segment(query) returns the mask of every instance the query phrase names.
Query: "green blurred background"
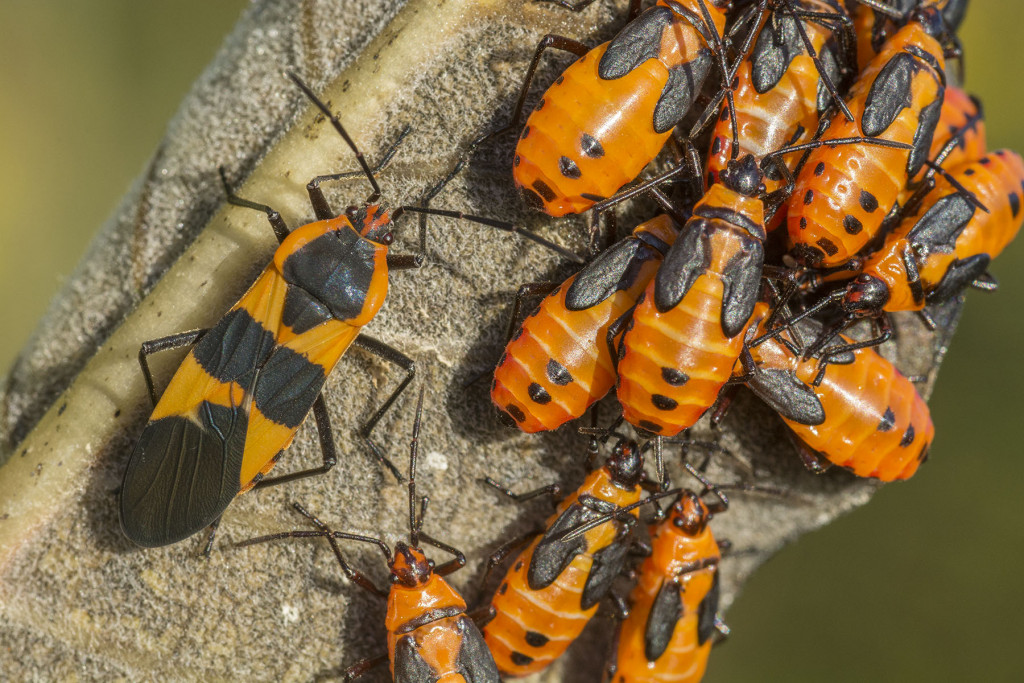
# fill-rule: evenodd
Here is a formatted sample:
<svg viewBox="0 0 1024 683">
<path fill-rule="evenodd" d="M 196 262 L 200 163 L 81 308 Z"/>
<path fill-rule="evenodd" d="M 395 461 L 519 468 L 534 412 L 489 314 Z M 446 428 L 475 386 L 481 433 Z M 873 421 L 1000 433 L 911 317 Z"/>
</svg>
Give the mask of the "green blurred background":
<svg viewBox="0 0 1024 683">
<path fill-rule="evenodd" d="M 885 487 L 870 505 L 787 548 L 754 577 L 728 617 L 734 636 L 714 653 L 707 680 L 861 681 L 866 680 L 1021 680 L 1024 652 L 1013 645 L 1024 632 L 1024 533 L 1017 491 L 1023 478 L 1024 366 L 1015 348 L 1024 326 L 1017 317 L 1024 297 L 1024 243 L 1012 245 L 992 268 L 1002 286 L 996 294 L 972 293 L 931 404 L 938 432 L 930 463 L 911 482 Z M 0 371 L 6 371 L 47 305 L 134 177 L 143 170 L 178 103 L 246 4 L 245 0 L 178 0 L 173 3 L 140 3 L 129 0 L 94 0 L 88 3 L 6 0 L 0 1 L 0 94 Z M 975 0 L 960 34 L 967 51 L 967 86 L 985 102 L 990 146 L 1024 150 L 1023 94 L 1024 60 L 1018 29 L 1024 25 L 1024 3 L 1019 0 Z"/>
</svg>

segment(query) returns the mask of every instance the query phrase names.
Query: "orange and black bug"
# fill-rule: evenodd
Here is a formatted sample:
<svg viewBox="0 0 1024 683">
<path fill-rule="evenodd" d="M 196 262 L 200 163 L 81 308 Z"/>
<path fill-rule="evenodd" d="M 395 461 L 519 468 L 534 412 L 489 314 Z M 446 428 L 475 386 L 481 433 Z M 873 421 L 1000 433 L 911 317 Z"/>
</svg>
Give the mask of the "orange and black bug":
<svg viewBox="0 0 1024 683">
<path fill-rule="evenodd" d="M 411 444 L 408 481 L 410 530 L 408 543 L 395 543 L 394 553 L 381 539 L 334 530 L 296 503 L 293 508 L 310 520 L 319 530 L 285 532 L 251 539 L 238 544 L 244 546 L 287 538 L 323 537 L 328 541 L 345 575 L 359 586 L 387 599 L 387 654 L 356 663 L 345 671 L 345 681 L 351 680 L 388 659 L 395 683 L 498 683 L 500 679 L 494 661 L 477 626 L 466 612 L 466 601 L 442 578 L 463 567 L 466 560 L 462 552 L 421 532 L 427 497 L 417 498 L 415 485 L 419 435 L 423 394 L 421 390 L 417 404 Z M 338 543 L 339 539 L 375 544 L 384 555 L 390 571 L 390 587 L 386 590 L 380 589 L 366 576 L 350 567 L 344 559 Z M 421 541 L 454 555 L 454 559 L 436 567 L 419 546 Z"/>
<path fill-rule="evenodd" d="M 726 511 L 729 501 L 719 492 L 719 501 L 708 504 L 697 494 L 688 490 L 682 492 L 668 512 L 667 518 L 652 528 L 649 554 L 639 569 L 637 583 L 629 597 L 629 615 L 619 626 L 608 671 L 609 683 L 652 682 L 698 682 L 703 676 L 715 634 L 726 630 L 717 617 L 720 590 L 718 568 L 721 557 L 721 550 L 708 525 L 714 515 Z"/>
<path fill-rule="evenodd" d="M 626 420 L 639 429 L 658 436 L 673 436 L 693 425 L 714 402 L 741 351 L 743 335 L 759 295 L 764 263 L 765 218 L 792 189 L 792 176 L 787 187 L 767 195 L 761 169 L 751 154 L 730 162 L 720 179 L 694 207 L 692 214 L 629 318 L 623 317 L 609 328 L 609 337 L 617 337 L 619 324 L 627 327 L 619 347 L 617 394 Z M 789 171 L 778 159 L 782 155 L 824 144 L 816 141 L 773 151 L 762 159 L 762 166 L 774 165 L 785 177 Z M 893 142 L 855 138 L 831 140 L 829 145 L 889 145 Z"/>
<path fill-rule="evenodd" d="M 857 319 L 865 317 L 884 317 L 887 313 L 899 311 L 923 311 L 926 305 L 937 304 L 950 300 L 971 285 L 992 290 L 995 284 L 987 274 L 988 265 L 1015 237 L 1024 219 L 1021 203 L 1024 196 L 1024 164 L 1019 155 L 1009 150 L 999 150 L 951 171 L 949 175 L 960 187 L 937 187 L 923 201 L 920 215 L 906 218 L 886 239 L 881 249 L 868 256 L 861 272 L 855 279 L 810 309 L 808 313 L 835 301 L 844 315 L 807 350 L 812 354 L 830 342 L 840 331 Z M 891 336 L 891 325 L 883 323 L 880 337 L 866 342 L 858 342 L 858 346 L 882 343 Z M 974 195 L 973 203 L 964 193 Z"/>
<path fill-rule="evenodd" d="M 854 39 L 847 11 L 838 0 L 777 0 L 771 14 L 756 15 L 751 6 L 751 19 L 760 23 L 752 50 L 740 63 L 733 85 L 739 148 L 733 148 L 730 116 L 725 102 L 713 131 L 707 163 L 708 184 L 714 184 L 731 159 L 750 154 L 759 159 L 785 145 L 808 139 L 818 125 L 819 116 L 834 105 L 846 107 L 839 94 L 854 71 Z M 775 174 L 765 180 L 768 191 L 780 189 L 784 178 Z"/>
<path fill-rule="evenodd" d="M 613 356 L 606 341 L 609 326 L 633 308 L 639 295 L 644 291 L 678 233 L 678 226 L 668 215 L 661 215 L 636 227 L 633 233 L 602 253 L 581 271 L 550 292 L 535 311 L 512 333 L 524 297 L 551 287 L 547 282 L 524 285 L 519 292 L 510 325 L 510 340 L 495 370 L 491 391 L 492 402 L 520 429 L 529 433 L 554 429 L 581 415 L 612 388 L 616 377 Z"/>
<path fill-rule="evenodd" d="M 338 459 L 321 389 L 328 374 L 352 343 L 404 368 L 406 377 L 358 432 L 372 453 L 401 477 L 370 437 L 372 429 L 414 376 L 414 360 L 359 331 L 376 315 L 387 295 L 389 269 L 419 267 L 422 257 L 389 254 L 394 219 L 406 211 L 465 218 L 515 232 L 513 225 L 448 211 L 406 206 L 391 212 L 379 199 L 381 191 L 365 160 L 338 120 L 293 73 L 291 78 L 328 119 L 354 153 L 374 192 L 365 204 L 336 218 L 320 188 L 320 183 L 340 176 L 322 176 L 310 182 L 307 189 L 318 221 L 290 232 L 279 214 L 270 207 L 235 196 L 224 182 L 230 204 L 265 212 L 280 244 L 271 262 L 235 306 L 211 330 L 195 330 L 144 343 L 140 351 L 140 361 L 155 408 L 129 462 L 120 495 L 121 528 L 135 544 L 150 547 L 174 543 L 216 522 L 235 495 L 251 489 L 328 471 Z M 322 466 L 270 479 L 264 478 L 312 408 L 324 457 Z M 158 402 L 146 358 L 154 352 L 195 344 Z M 575 256 L 540 240 L 560 253 Z"/>
<path fill-rule="evenodd" d="M 543 51 L 550 47 L 568 51 L 579 56 L 546 92 L 526 122 L 515 151 L 513 175 L 515 183 L 530 204 L 554 217 L 581 212 L 609 197 L 634 178 L 659 154 L 675 127 L 688 112 L 714 62 L 723 73 L 727 73 L 722 37 L 728 0 L 661 0 L 634 19 L 612 40 L 591 50 L 575 40 L 555 35 L 544 36 L 532 61 L 510 125 L 501 131 L 518 128 L 525 98 Z M 631 16 L 639 9 L 639 1 L 631 2 Z"/>
<path fill-rule="evenodd" d="M 855 256 L 878 232 L 910 178 L 914 177 L 926 162 L 941 109 L 945 82 L 943 50 L 936 37 L 943 35 L 944 27 L 939 11 L 931 7 L 915 15 L 915 19 L 897 32 L 868 66 L 853 87 L 847 103 L 856 120 L 849 122 L 837 116 L 820 139 L 826 143 L 838 138 L 863 135 L 870 139 L 897 141 L 912 145 L 911 150 L 889 149 L 865 145 L 845 146 L 841 148 L 821 147 L 812 151 L 798 176 L 795 189 L 787 204 L 788 233 L 798 259 L 807 265 L 828 267 L 841 264 Z"/>
<path fill-rule="evenodd" d="M 885 4 L 860 0 L 853 0 L 852 4 L 858 5 L 851 10 L 857 39 L 858 69 L 862 70 L 882 49 L 886 41 L 896 32 L 913 10 L 934 7 L 940 10 L 947 29 L 952 33 L 958 29 L 966 13 L 968 0 L 890 0 Z"/>
<path fill-rule="evenodd" d="M 767 331 L 768 306 L 760 303 L 754 316 L 759 337 L 751 341 L 742 354 L 742 379 L 750 389 L 776 411 L 799 439 L 798 447 L 805 463 L 816 472 L 825 469 L 820 457 L 859 476 L 889 481 L 909 478 L 926 458 L 934 435 L 934 426 L 927 406 L 910 381 L 872 348 L 856 348 L 848 338 L 838 338 L 851 349 L 835 353 L 826 348 L 821 354 L 829 354 L 829 371 L 822 375 L 816 358 L 804 359 L 802 350 L 783 336 Z"/>
<path fill-rule="evenodd" d="M 623 410 L 623 417 L 634 426 L 658 436 L 673 436 L 694 424 L 713 402 L 728 378 L 743 346 L 743 333 L 759 295 L 764 259 L 765 219 L 762 174 L 754 158 L 750 154 L 737 161 L 731 161 L 721 177 L 722 183 L 713 185 L 700 200 L 632 314 L 619 348 L 617 395 Z"/>
<path fill-rule="evenodd" d="M 643 457 L 636 443 L 621 439 L 603 467 L 592 472 L 575 492 L 564 499 L 547 522 L 543 534 L 507 545 L 492 556 L 489 567 L 493 567 L 512 548 L 532 540 L 503 579 L 491 603 L 492 618 L 483 629 L 485 639 L 502 674 L 513 676 L 527 675 L 544 669 L 575 640 L 598 609 L 598 604 L 609 592 L 613 581 L 622 570 L 631 542 L 631 530 L 638 513 L 610 518 L 572 539 L 562 539 L 566 532 L 638 501 L 642 493 Z M 559 494 L 558 486 L 551 486 L 518 496 L 488 478 L 487 482 L 515 500 L 524 500 L 544 493 Z"/>
</svg>

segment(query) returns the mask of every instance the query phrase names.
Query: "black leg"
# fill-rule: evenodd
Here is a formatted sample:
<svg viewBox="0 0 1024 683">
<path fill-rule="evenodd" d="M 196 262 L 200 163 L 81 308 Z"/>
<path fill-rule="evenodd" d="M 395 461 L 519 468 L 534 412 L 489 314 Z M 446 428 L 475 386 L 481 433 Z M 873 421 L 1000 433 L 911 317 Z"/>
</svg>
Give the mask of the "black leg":
<svg viewBox="0 0 1024 683">
<path fill-rule="evenodd" d="M 556 483 L 547 485 L 533 490 L 518 494 L 514 493 L 509 489 L 489 476 L 484 478 L 484 482 L 515 502 L 521 503 L 543 495 L 549 495 L 553 498 L 558 498 L 562 496 L 563 492 L 561 486 Z"/>
<path fill-rule="evenodd" d="M 265 213 L 279 243 L 283 242 L 287 237 L 290 231 L 280 214 L 269 206 L 244 199 L 235 194 L 230 187 L 226 178 L 225 170 L 223 166 L 218 168 L 228 203 L 233 205 L 256 210 L 261 211 Z"/>
<path fill-rule="evenodd" d="M 345 683 L 349 683 L 365 674 L 378 666 L 388 662 L 388 655 L 385 653 L 377 656 L 359 661 L 345 669 L 342 675 L 342 679 Z"/>
<path fill-rule="evenodd" d="M 513 308 L 506 331 L 506 345 L 510 342 L 516 330 L 520 323 L 520 318 L 524 302 L 527 298 L 540 296 L 543 297 L 547 296 L 559 284 L 552 282 L 538 282 L 536 283 L 525 283 L 521 285 L 517 292 L 515 299 Z"/>
<path fill-rule="evenodd" d="M 407 270 L 420 268 L 425 260 L 423 254 L 388 254 L 386 258 L 387 265 L 390 270 Z"/>
<path fill-rule="evenodd" d="M 214 542 L 222 517 L 218 517 L 209 527 L 207 542 L 202 553 L 203 557 L 207 558 L 211 555 Z"/>
<path fill-rule="evenodd" d="M 161 351 L 177 349 L 193 345 L 207 332 L 209 328 L 204 328 L 184 332 L 153 340 L 146 341 L 141 344 L 138 359 L 154 408 L 158 401 L 151 372 L 148 365 L 147 356 Z"/>
<path fill-rule="evenodd" d="M 320 221 L 336 217 L 320 188 L 321 183 L 332 181 L 355 178 L 365 178 L 366 176 L 363 170 L 317 176 L 307 184 L 307 191 L 316 216 Z M 400 144 L 411 131 L 411 126 L 406 125 L 402 130 L 396 140 L 385 151 L 381 161 L 371 171 L 372 177 L 377 177 L 391 162 Z"/>
<path fill-rule="evenodd" d="M 488 557 L 487 564 L 481 582 L 485 586 L 494 568 L 503 562 L 512 552 L 517 551 L 524 547 L 540 534 L 543 530 L 535 530 L 503 544 Z"/>
<path fill-rule="evenodd" d="M 322 454 L 322 466 L 299 471 L 261 480 L 254 485 L 254 489 L 264 488 L 301 479 L 307 477 L 325 474 L 336 465 L 338 458 L 335 441 L 323 393 L 318 395 L 313 405 L 313 414 L 317 425 L 318 437 Z"/>
<path fill-rule="evenodd" d="M 381 449 L 371 438 L 372 431 L 398 397 L 405 389 L 415 376 L 415 361 L 385 343 L 361 333 L 354 341 L 355 345 L 387 361 L 397 365 L 406 371 L 406 375 L 398 386 L 363 426 L 359 430 L 358 434 L 375 458 L 390 470 L 399 482 L 404 481 L 402 474 L 394 464 L 386 457 Z"/>
<path fill-rule="evenodd" d="M 317 531 L 307 530 L 284 532 L 247 539 L 236 544 L 237 548 L 291 538 L 324 538 L 328 541 L 343 572 L 349 580 L 366 590 L 384 598 L 388 597 L 388 591 L 380 589 L 365 575 L 351 567 L 343 558 L 338 543 L 338 539 L 366 542 L 376 545 L 384 552 L 386 558 L 390 561 L 390 551 L 381 540 L 361 535 L 335 531 L 298 503 L 292 503 L 293 509 L 311 521 L 318 529 Z"/>
<path fill-rule="evenodd" d="M 419 537 L 421 541 L 434 547 L 454 555 L 454 559 L 435 567 L 432 572 L 439 576 L 446 576 L 464 567 L 466 563 L 466 559 L 463 552 L 424 533 L 420 532 Z"/>
</svg>

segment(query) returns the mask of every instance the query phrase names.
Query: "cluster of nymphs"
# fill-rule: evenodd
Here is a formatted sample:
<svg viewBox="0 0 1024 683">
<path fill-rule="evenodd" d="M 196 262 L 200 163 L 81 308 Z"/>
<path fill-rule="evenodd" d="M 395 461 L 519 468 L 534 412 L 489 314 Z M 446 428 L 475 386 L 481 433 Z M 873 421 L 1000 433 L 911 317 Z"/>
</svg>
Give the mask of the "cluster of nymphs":
<svg viewBox="0 0 1024 683">
<path fill-rule="evenodd" d="M 702 678 L 711 646 L 726 629 L 717 618 L 720 550 L 708 522 L 729 505 L 724 493 L 688 465 L 701 490 L 671 489 L 659 458 L 656 480 L 644 476 L 644 454 L 694 425 L 710 409 L 721 420 L 732 388 L 746 386 L 782 416 L 808 465 L 820 471 L 832 464 L 885 482 L 911 477 L 927 455 L 935 428 L 915 385 L 874 349 L 893 335 L 892 315 L 913 311 L 934 327 L 928 307 L 952 300 L 968 287 L 994 288 L 987 267 L 1021 227 L 1024 163 L 1011 151 L 986 152 L 980 103 L 952 84 L 963 56 L 956 35 L 967 0 L 659 0 L 647 9 L 631 0 L 629 21 L 611 41 L 592 48 L 562 36 L 545 36 L 529 69 L 510 125 L 475 140 L 471 149 L 502 131 L 518 131 L 512 174 L 523 197 L 550 216 L 605 210 L 625 199 L 643 194 L 663 208 L 559 285 L 523 287 L 515 311 L 528 296 L 545 297 L 533 313 L 514 325 L 491 384 L 491 398 L 506 420 L 526 433 L 551 430 L 580 417 L 614 387 L 623 416 L 644 446 L 621 434 L 607 461 L 561 502 L 542 533 L 504 547 L 492 557 L 491 568 L 521 547 L 488 606 L 474 613 L 442 577 L 466 563 L 463 554 L 422 531 L 425 503 L 414 490 L 422 395 L 417 409 L 409 471 L 410 541 L 390 547 L 378 538 L 334 530 L 297 504 L 317 528 L 260 538 L 323 537 L 352 582 L 388 598 L 388 658 L 396 681 L 494 681 L 541 671 L 565 651 L 628 569 L 631 547 L 646 550 L 631 596 L 618 605 L 622 617 L 606 668 L 610 681 L 696 681 Z M 338 460 L 321 388 L 340 357 L 352 343 L 404 368 L 404 380 L 358 432 L 370 452 L 402 478 L 371 437 L 372 429 L 413 378 L 413 359 L 360 332 L 385 302 L 389 269 L 418 268 L 422 256 L 389 254 L 395 218 L 410 211 L 470 220 L 517 234 L 564 255 L 566 250 L 501 221 L 418 205 L 388 209 L 370 168 L 336 117 L 297 76 L 291 76 L 354 152 L 374 192 L 364 204 L 336 215 L 319 186 L 344 174 L 321 176 L 307 186 L 318 221 L 291 231 L 273 208 L 235 195 L 221 171 L 230 204 L 265 213 L 281 245 L 257 281 L 216 326 L 145 343 L 139 357 L 156 407 L 129 463 L 120 500 L 123 531 L 140 546 L 166 546 L 212 525 L 239 492 L 326 471 Z M 323 452 L 322 467 L 270 479 L 265 477 L 310 411 L 316 419 Z M 376 543 L 390 564 L 392 584 L 384 591 L 346 563 L 340 540 Z M 531 80 L 548 47 L 578 54 L 522 122 Z M 195 345 L 158 402 L 145 358 L 152 352 Z M 644 504 L 655 510 L 648 545 L 631 538 Z M 456 558 L 435 568 L 419 544 L 440 548 Z M 865 317 L 870 338 L 854 341 L 842 332 Z M 560 490 L 554 486 L 519 495 L 488 482 L 517 500 Z M 552 0 L 568 9 L 581 10 L 594 0 Z M 348 679 L 386 658 L 351 665 Z M 664 171 L 636 180 L 657 157 Z"/>
</svg>

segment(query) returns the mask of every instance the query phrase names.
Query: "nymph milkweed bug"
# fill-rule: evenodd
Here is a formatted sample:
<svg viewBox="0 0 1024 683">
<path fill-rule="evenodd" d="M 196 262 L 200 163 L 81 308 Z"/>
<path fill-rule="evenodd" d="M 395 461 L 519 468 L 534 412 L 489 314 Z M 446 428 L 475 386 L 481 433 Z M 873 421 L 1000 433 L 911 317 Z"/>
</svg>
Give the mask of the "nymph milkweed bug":
<svg viewBox="0 0 1024 683">
<path fill-rule="evenodd" d="M 827 146 L 812 150 L 797 178 L 795 189 L 787 204 L 787 229 L 796 257 L 807 265 L 826 267 L 842 264 L 856 255 L 879 231 L 887 215 L 895 208 L 900 192 L 925 164 L 942 105 L 945 83 L 943 50 L 936 37 L 944 33 L 944 25 L 938 11 L 933 8 L 920 13 L 887 42 L 854 84 L 847 102 L 855 120 L 848 121 L 836 116 L 820 139 L 827 143 L 839 138 L 862 135 L 871 139 L 897 141 L 912 145 L 909 150 L 863 145 L 834 148 Z"/>
<path fill-rule="evenodd" d="M 297 503 L 293 507 L 316 526 L 317 530 L 285 532 L 246 540 L 238 544 L 244 546 L 287 538 L 325 538 L 330 545 L 345 575 L 360 587 L 387 599 L 387 654 L 358 662 L 345 670 L 345 680 L 349 681 L 385 661 L 389 661 L 394 681 L 405 683 L 429 683 L 438 681 L 500 683 L 498 670 L 479 629 L 467 613 L 465 599 L 442 578 L 463 567 L 467 559 L 462 552 L 424 533 L 422 527 L 427 498 L 416 498 L 416 469 L 423 396 L 422 388 L 417 403 L 411 444 L 408 480 L 409 520 L 409 543 L 396 542 L 393 552 L 382 539 L 357 534 L 335 531 Z M 390 570 L 390 587 L 386 590 L 379 588 L 366 576 L 350 567 L 344 559 L 338 543 L 340 539 L 374 544 L 381 550 Z M 420 547 L 421 541 L 454 555 L 454 559 L 436 567 Z"/>
<path fill-rule="evenodd" d="M 612 388 L 616 377 L 614 358 L 606 335 L 614 322 L 631 311 L 678 234 L 678 225 L 667 215 L 663 214 L 637 226 L 631 234 L 603 252 L 584 268 L 551 291 L 517 329 L 513 327 L 523 298 L 550 285 L 537 283 L 521 287 L 510 324 L 510 340 L 495 370 L 490 394 L 494 405 L 518 428 L 529 433 L 554 429 L 581 415 Z"/>
<path fill-rule="evenodd" d="M 819 116 L 834 106 L 845 107 L 840 93 L 854 71 L 854 39 L 848 14 L 839 0 L 777 0 L 769 16 L 756 12 L 757 7 L 751 5 L 747 18 L 755 23 L 756 39 L 751 50 L 739 65 L 733 85 L 739 147 L 733 147 L 729 113 L 725 102 L 713 131 L 707 163 L 708 184 L 714 184 L 730 160 L 750 153 L 758 159 L 783 146 L 808 139 L 818 125 Z M 780 189 L 783 179 L 777 174 L 765 180 L 769 191 Z"/>
<path fill-rule="evenodd" d="M 492 619 L 483 627 L 484 636 L 502 674 L 520 676 L 541 671 L 559 657 L 580 634 L 610 590 L 612 583 L 622 570 L 631 544 L 630 530 L 638 513 L 610 519 L 571 540 L 559 539 L 565 532 L 640 500 L 644 460 L 637 443 L 624 439 L 619 441 L 605 464 L 591 473 L 577 490 L 562 500 L 556 511 L 547 521 L 543 532 L 505 546 L 492 556 L 489 567 L 493 567 L 510 549 L 529 542 L 501 582 L 491 603 Z M 558 486 L 550 486 L 517 496 L 489 478 L 488 483 L 515 500 L 524 500 L 544 493 L 559 494 Z"/>
<path fill-rule="evenodd" d="M 902 311 L 924 311 L 925 306 L 949 301 L 971 285 L 984 289 L 995 289 L 994 281 L 986 274 L 989 264 L 1016 236 L 1024 219 L 1020 204 L 1024 193 L 1024 164 L 1019 155 L 1009 150 L 998 150 L 975 161 L 950 170 L 948 175 L 959 187 L 937 187 L 925 197 L 919 214 L 905 218 L 887 237 L 882 247 L 867 257 L 859 274 L 845 286 L 827 297 L 800 316 L 810 314 L 830 303 L 838 303 L 842 318 L 822 334 L 807 351 L 813 354 L 856 320 L 865 317 L 880 318 L 882 331 L 879 337 L 857 345 L 882 343 L 891 336 L 892 326 L 884 320 L 888 313 Z"/>
<path fill-rule="evenodd" d="M 407 375 L 358 432 L 372 453 L 400 479 L 400 474 L 370 437 L 373 428 L 415 375 L 414 361 L 391 347 L 359 332 L 382 307 L 388 290 L 388 270 L 419 267 L 423 257 L 389 254 L 394 219 L 406 211 L 465 218 L 514 233 L 519 229 L 504 222 L 447 211 L 404 205 L 393 212 L 380 201 L 380 189 L 367 163 L 339 121 L 296 75 L 288 74 L 352 149 L 374 192 L 362 207 L 351 207 L 335 218 L 319 184 L 346 174 L 317 177 L 306 186 L 318 221 L 290 231 L 278 212 L 268 206 L 237 197 L 224 182 L 230 204 L 265 212 L 280 244 L 272 260 L 236 305 L 211 330 L 195 330 L 144 343 L 139 358 L 155 409 L 134 450 L 125 473 L 119 502 L 122 530 L 137 545 L 152 547 L 177 542 L 216 522 L 235 495 L 253 489 L 328 471 L 337 461 L 335 443 L 321 390 L 328 374 L 352 343 L 401 367 Z M 324 457 L 322 467 L 264 479 L 312 408 Z M 195 344 L 158 401 L 146 358 L 151 353 Z M 523 235 L 578 261 L 573 254 L 523 231 Z"/>
<path fill-rule="evenodd" d="M 858 476 L 890 481 L 909 478 L 926 458 L 934 436 L 934 426 L 927 406 L 911 382 L 872 348 L 856 348 L 850 340 L 840 337 L 847 350 L 834 352 L 827 348 L 820 353 L 828 355 L 828 372 L 822 374 L 816 358 L 804 359 L 802 349 L 776 330 L 768 331 L 765 326 L 769 318 L 767 305 L 759 302 L 750 333 L 761 335 L 747 340 L 737 374 L 755 394 L 775 410 L 798 438 L 798 448 L 806 465 L 814 471 L 823 471 L 828 465 L 822 459 L 851 471 Z M 798 334 L 800 326 L 793 326 L 788 332 Z"/>
</svg>

